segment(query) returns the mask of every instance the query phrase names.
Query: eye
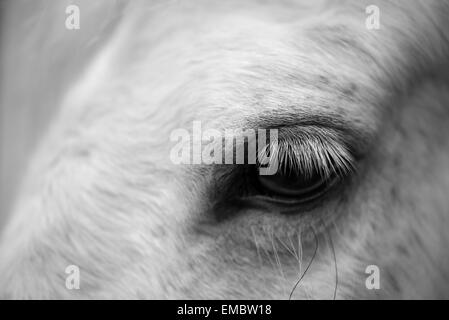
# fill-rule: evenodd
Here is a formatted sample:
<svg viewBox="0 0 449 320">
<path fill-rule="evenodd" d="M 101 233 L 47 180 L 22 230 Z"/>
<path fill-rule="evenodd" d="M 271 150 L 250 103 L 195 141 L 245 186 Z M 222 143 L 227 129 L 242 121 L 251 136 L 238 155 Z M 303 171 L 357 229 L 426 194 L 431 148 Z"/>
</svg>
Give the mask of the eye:
<svg viewBox="0 0 449 320">
<path fill-rule="evenodd" d="M 222 188 L 218 188 L 219 192 L 213 195 L 223 199 L 216 203 L 228 202 L 233 198 L 240 206 L 251 207 L 260 207 L 273 212 L 288 213 L 309 212 L 313 209 L 330 204 L 326 200 L 338 199 L 339 195 L 343 193 L 351 180 L 352 174 L 355 170 L 356 159 L 353 148 L 340 132 L 330 129 L 313 126 L 303 126 L 299 129 L 284 127 L 279 131 L 279 138 L 276 143 L 270 144 L 263 151 L 268 158 L 260 157 L 265 161 L 233 167 L 230 171 L 223 169 L 215 174 L 216 180 Z M 277 170 L 274 175 L 263 175 L 268 171 L 260 169 L 268 167 Z"/>
<path fill-rule="evenodd" d="M 274 175 L 258 175 L 256 179 L 259 191 L 266 197 L 271 197 L 272 201 L 284 203 L 308 203 L 321 197 L 333 186 L 338 182 L 339 177 L 333 173 L 330 177 L 326 177 L 316 171 L 308 174 L 302 174 L 291 170 L 287 172 L 280 171 Z"/>
</svg>

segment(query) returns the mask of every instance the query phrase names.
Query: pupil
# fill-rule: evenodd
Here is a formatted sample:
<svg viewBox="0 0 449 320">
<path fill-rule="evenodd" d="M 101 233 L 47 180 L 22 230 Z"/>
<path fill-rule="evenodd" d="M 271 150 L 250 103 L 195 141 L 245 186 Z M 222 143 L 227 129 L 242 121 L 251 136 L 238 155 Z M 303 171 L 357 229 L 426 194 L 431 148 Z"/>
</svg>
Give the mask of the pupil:
<svg viewBox="0 0 449 320">
<path fill-rule="evenodd" d="M 259 181 L 261 185 L 264 189 L 270 193 L 277 195 L 286 196 L 299 196 L 303 195 L 319 190 L 323 185 L 325 181 L 317 172 L 311 175 L 305 175 L 297 174 L 293 172 L 289 173 L 279 172 L 272 176 L 259 176 Z"/>
</svg>

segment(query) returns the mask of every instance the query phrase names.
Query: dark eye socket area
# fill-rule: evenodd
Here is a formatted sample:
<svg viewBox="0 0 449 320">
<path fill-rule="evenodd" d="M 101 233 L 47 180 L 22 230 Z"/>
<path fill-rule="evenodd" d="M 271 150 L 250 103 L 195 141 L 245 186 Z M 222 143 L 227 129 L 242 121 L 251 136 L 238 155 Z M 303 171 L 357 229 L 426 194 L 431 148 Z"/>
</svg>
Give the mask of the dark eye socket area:
<svg viewBox="0 0 449 320">
<path fill-rule="evenodd" d="M 316 170 L 311 173 L 306 174 L 291 170 L 286 171 L 282 170 L 273 175 L 260 175 L 257 168 L 246 171 L 250 178 L 246 180 L 252 185 L 253 189 L 252 196 L 263 202 L 268 202 L 273 205 L 283 205 L 292 206 L 309 205 L 322 199 L 328 192 L 339 184 L 343 178 L 337 174 L 333 173 L 328 176 L 326 176 Z"/>
<path fill-rule="evenodd" d="M 356 159 L 360 159 L 354 150 L 350 140 L 346 139 L 340 132 L 332 129 L 315 126 L 302 127 L 297 130 L 290 128 L 280 130 L 278 143 L 274 148 L 274 152 L 269 152 L 270 164 L 273 157 L 278 160 L 278 165 L 275 175 L 264 175 L 260 173 L 259 163 L 217 167 L 214 175 L 216 183 L 212 196 L 215 202 L 225 207 L 231 203 L 239 203 L 234 208 L 248 208 L 261 207 L 271 211 L 289 214 L 305 212 L 324 205 L 326 200 L 330 200 L 338 196 L 343 189 L 346 179 L 355 168 Z"/>
<path fill-rule="evenodd" d="M 261 175 L 257 169 L 252 171 L 255 188 L 259 193 L 259 198 L 270 201 L 272 203 L 297 205 L 314 203 L 323 198 L 335 186 L 339 185 L 345 176 L 353 170 L 354 158 L 347 143 L 338 134 L 315 127 L 309 127 L 297 135 L 293 132 L 279 141 L 276 154 L 280 166 L 274 175 Z"/>
<path fill-rule="evenodd" d="M 338 177 L 334 174 L 329 177 L 325 177 L 315 170 L 312 174 L 302 174 L 291 170 L 289 171 L 279 171 L 274 175 L 269 176 L 267 175 L 258 175 L 257 181 L 259 190 L 269 196 L 305 202 L 313 200 L 324 194 L 328 188 L 334 184 Z"/>
</svg>

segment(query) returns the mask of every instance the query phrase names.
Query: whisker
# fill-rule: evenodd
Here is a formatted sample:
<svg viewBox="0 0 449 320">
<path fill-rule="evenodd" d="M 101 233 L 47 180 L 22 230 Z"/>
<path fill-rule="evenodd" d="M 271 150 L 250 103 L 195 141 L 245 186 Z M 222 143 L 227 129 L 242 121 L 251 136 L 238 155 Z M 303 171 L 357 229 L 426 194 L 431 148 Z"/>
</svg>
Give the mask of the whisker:
<svg viewBox="0 0 449 320">
<path fill-rule="evenodd" d="M 297 259 L 297 256 L 296 251 L 293 247 L 293 249 L 288 246 L 283 240 L 282 242 L 282 239 L 276 236 L 275 235 L 276 240 L 280 242 L 287 251 L 291 254 Z"/>
<path fill-rule="evenodd" d="M 251 226 L 252 236 L 253 234 L 254 242 L 255 244 L 258 257 L 260 266 L 262 266 L 263 263 L 259 248 L 259 244 L 257 240 L 257 237 L 255 233 L 254 228 L 255 227 Z"/>
<path fill-rule="evenodd" d="M 279 257 L 277 252 L 277 248 L 275 247 L 274 240 L 274 235 L 273 228 L 271 228 L 271 234 L 270 236 L 271 242 L 273 249 L 275 257 L 275 259 L 277 263 L 281 276 L 284 280 L 286 283 L 287 281 L 283 272 L 283 271 Z M 285 289 L 283 285 L 282 287 L 285 292 Z"/>
<path fill-rule="evenodd" d="M 335 271 L 335 286 L 333 296 L 333 300 L 336 300 L 336 296 L 338 285 L 338 269 L 336 255 L 334 246 L 332 238 L 328 230 L 326 230 L 326 232 L 328 240 L 330 246 L 334 261 Z M 323 225 L 324 228 L 324 223 L 322 220 L 321 222 Z"/>
<path fill-rule="evenodd" d="M 297 235 L 298 243 L 298 248 L 299 266 L 299 274 L 301 274 L 302 270 L 303 251 L 302 246 L 302 233 L 298 233 Z"/>
<path fill-rule="evenodd" d="M 297 287 L 304 277 L 309 269 L 316 256 L 318 249 L 319 244 L 318 237 L 312 227 L 311 229 L 315 238 L 315 249 L 313 255 L 306 268 L 304 272 L 297 281 L 291 291 L 289 298 L 290 301 L 291 299 L 293 294 Z"/>
<path fill-rule="evenodd" d="M 262 246 L 263 251 L 268 258 L 268 261 L 269 259 L 271 266 L 274 268 L 272 269 L 276 269 L 276 266 L 272 259 L 270 254 L 264 246 Z M 268 234 L 268 233 L 265 226 L 264 225 L 263 230 L 264 232 Z"/>
<path fill-rule="evenodd" d="M 337 233 L 340 238 L 341 236 L 342 238 L 343 234 L 338 226 L 335 221 L 330 222 L 332 223 L 333 228 Z"/>
</svg>

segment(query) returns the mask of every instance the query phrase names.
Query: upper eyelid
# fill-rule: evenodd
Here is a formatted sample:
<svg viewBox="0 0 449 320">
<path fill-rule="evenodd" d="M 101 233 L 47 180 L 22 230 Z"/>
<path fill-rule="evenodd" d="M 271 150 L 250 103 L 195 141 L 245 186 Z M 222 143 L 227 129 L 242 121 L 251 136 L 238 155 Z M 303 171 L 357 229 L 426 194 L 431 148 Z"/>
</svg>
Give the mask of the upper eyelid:
<svg viewBox="0 0 449 320">
<path fill-rule="evenodd" d="M 270 111 L 260 113 L 251 118 L 246 118 L 225 127 L 221 127 L 222 132 L 226 128 L 233 129 L 238 128 L 237 123 L 243 124 L 243 129 L 253 129 L 257 134 L 257 129 L 278 129 L 280 142 L 290 146 L 297 154 L 303 152 L 309 147 L 309 151 L 313 150 L 317 152 L 304 152 L 304 162 L 298 161 L 302 165 L 295 167 L 303 173 L 307 172 L 306 167 L 313 164 L 313 169 L 341 174 L 349 173 L 355 169 L 357 160 L 363 156 L 365 149 L 369 148 L 371 140 L 374 135 L 372 126 L 353 121 L 344 115 L 340 115 L 329 113 L 311 113 L 303 114 Z M 213 165 L 222 168 L 217 172 L 214 168 L 212 176 L 231 176 L 236 165 Z M 321 161 L 328 153 L 332 154 L 332 160 L 341 165 L 333 168 Z M 223 141 L 217 142 L 224 146 Z M 238 146 L 234 146 L 233 153 Z M 211 165 L 203 165 L 208 168 Z M 340 159 L 344 161 L 335 161 Z"/>
<path fill-rule="evenodd" d="M 371 122 L 366 123 L 359 119 L 346 114 L 338 114 L 330 112 L 322 112 L 318 113 L 308 112 L 304 112 L 300 113 L 296 112 L 291 113 L 283 111 L 262 112 L 251 119 L 246 119 L 247 126 L 251 128 L 276 128 L 287 133 L 295 132 L 299 132 L 308 128 L 313 128 L 322 129 L 324 134 L 326 130 L 331 134 L 338 134 L 350 149 L 355 156 L 363 154 L 371 143 L 376 134 L 376 124 Z"/>
</svg>

